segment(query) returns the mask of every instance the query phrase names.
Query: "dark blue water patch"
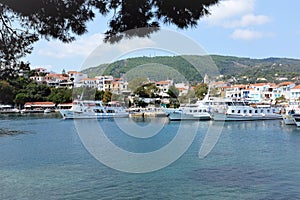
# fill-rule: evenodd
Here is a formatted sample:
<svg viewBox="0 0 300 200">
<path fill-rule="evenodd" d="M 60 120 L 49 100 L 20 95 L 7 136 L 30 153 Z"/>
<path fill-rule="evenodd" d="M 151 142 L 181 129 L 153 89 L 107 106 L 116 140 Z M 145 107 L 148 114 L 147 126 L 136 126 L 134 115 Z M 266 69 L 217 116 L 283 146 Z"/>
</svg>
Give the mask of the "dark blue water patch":
<svg viewBox="0 0 300 200">
<path fill-rule="evenodd" d="M 190 178 L 195 181 L 201 184 L 206 185 L 219 186 L 234 187 L 247 188 L 254 185 L 270 183 L 273 179 L 270 171 L 266 169 L 260 169 L 255 167 L 245 166 L 219 166 L 221 167 L 207 168 L 203 168 L 195 170 L 190 174 Z"/>
<path fill-rule="evenodd" d="M 121 148 L 130 152 L 143 153 L 147 152 L 151 152 L 159 149 L 166 145 L 176 136 L 178 129 L 178 124 L 169 124 L 161 128 L 158 133 L 155 133 L 154 136 L 147 138 L 143 138 L 133 137 L 130 135 L 123 132 L 114 121 L 110 120 L 100 120 L 99 123 L 104 132 L 109 139 L 117 146 Z M 136 122 L 138 126 L 146 127 L 149 122 L 145 122 L 139 121 L 141 122 Z M 142 132 L 139 134 L 143 134 Z"/>
<path fill-rule="evenodd" d="M 59 118 L 61 119 L 62 117 L 59 112 L 54 112 L 56 113 L 29 113 L 23 114 L 19 113 L 7 114 L 0 114 L 0 121 L 3 120 L 24 120 L 29 119 L 27 120 L 40 119 L 44 119 Z"/>
<path fill-rule="evenodd" d="M 84 162 L 83 156 L 89 155 L 85 150 L 75 130 L 73 122 L 54 118 L 55 119 L 47 119 L 19 120 L 11 122 L 8 126 L 12 123 L 16 125 L 19 129 L 35 134 L 26 134 L 18 135 L 12 138 L 3 138 L 0 142 L 4 148 L 0 148 L 0 153 L 2 156 L 0 167 L 17 168 L 15 169 L 24 168 L 32 168 L 33 166 L 38 167 L 56 164 L 61 165 L 67 164 L 69 163 Z M 84 159 L 93 159 L 88 157 Z"/>
</svg>

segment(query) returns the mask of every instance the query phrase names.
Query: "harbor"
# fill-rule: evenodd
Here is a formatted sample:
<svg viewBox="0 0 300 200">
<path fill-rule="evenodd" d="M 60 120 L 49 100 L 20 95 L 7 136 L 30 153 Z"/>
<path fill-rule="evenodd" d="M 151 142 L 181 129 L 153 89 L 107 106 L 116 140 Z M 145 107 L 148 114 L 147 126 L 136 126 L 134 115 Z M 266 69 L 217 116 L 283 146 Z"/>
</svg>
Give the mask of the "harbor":
<svg viewBox="0 0 300 200">
<path fill-rule="evenodd" d="M 131 118 L 118 118 L 116 122 L 108 119 L 97 120 L 107 136 L 122 149 L 131 152 L 151 152 L 159 149 L 172 141 L 181 125 L 197 126 L 197 132 L 192 144 L 182 157 L 169 166 L 155 172 L 143 174 L 133 174 L 123 173 L 107 167 L 89 154 L 82 144 L 75 125 L 78 121 L 64 120 L 59 116 L 54 114 L 46 115 L 38 114 L 22 115 L 0 115 L 0 142 L 2 147 L 0 151 L 0 185 L 4 186 L 1 192 L 1 199 L 41 199 L 53 196 L 57 199 L 99 199 L 107 197 L 117 198 L 176 199 L 209 199 L 213 194 L 213 199 L 260 199 L 298 199 L 300 195 L 298 166 L 300 166 L 299 154 L 295 153 L 300 151 L 299 146 L 300 139 L 299 130 L 296 126 L 286 126 L 277 120 L 255 121 L 225 122 L 218 142 L 212 151 L 203 159 L 199 159 L 198 153 L 209 127 L 216 125 L 214 121 L 170 121 L 165 123 L 163 118 L 149 118 L 142 120 Z M 131 119 L 141 127 L 147 127 L 150 123 L 165 124 L 163 129 L 153 137 L 145 139 L 130 137 L 118 127 L 119 120 L 129 123 Z M 154 119 L 161 119 L 161 122 L 153 122 Z M 87 123 L 91 120 L 82 120 Z M 147 133 L 141 132 L 142 135 Z"/>
</svg>

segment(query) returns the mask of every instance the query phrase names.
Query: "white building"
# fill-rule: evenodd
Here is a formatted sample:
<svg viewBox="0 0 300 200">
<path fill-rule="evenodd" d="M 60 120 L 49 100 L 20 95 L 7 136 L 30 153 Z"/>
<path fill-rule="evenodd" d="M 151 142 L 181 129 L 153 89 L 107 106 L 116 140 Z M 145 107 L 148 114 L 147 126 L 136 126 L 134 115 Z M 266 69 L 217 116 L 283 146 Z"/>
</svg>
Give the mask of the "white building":
<svg viewBox="0 0 300 200">
<path fill-rule="evenodd" d="M 37 75 L 35 76 L 31 76 L 30 79 L 35 81 L 39 83 L 41 83 L 45 81 L 45 76 L 41 76 Z"/>
<path fill-rule="evenodd" d="M 171 80 L 167 80 L 163 81 L 155 82 L 156 87 L 160 90 L 158 92 L 160 96 L 164 96 L 168 91 L 170 87 L 171 86 L 173 85 L 173 81 Z"/>
<path fill-rule="evenodd" d="M 67 75 L 57 74 L 48 74 L 44 77 L 46 82 L 48 86 L 53 87 L 60 87 L 60 84 L 64 82 L 68 82 L 69 77 Z"/>
<path fill-rule="evenodd" d="M 178 89 L 179 93 L 178 96 L 183 96 L 187 94 L 188 94 L 188 93 L 190 86 L 188 83 L 177 83 L 173 85 Z"/>
<path fill-rule="evenodd" d="M 87 78 L 88 78 L 87 74 L 84 74 L 80 72 L 74 71 L 68 71 L 67 74 L 69 78 L 69 81 L 73 82 L 75 87 L 79 87 L 78 86 L 80 87 L 80 85 L 78 85 L 82 79 Z"/>
<path fill-rule="evenodd" d="M 300 98 L 300 85 L 298 85 L 290 89 L 290 99 L 296 100 Z"/>
<path fill-rule="evenodd" d="M 97 79 L 96 84 L 97 82 L 97 89 L 101 91 L 105 91 L 106 90 L 111 91 L 111 86 L 112 88 L 111 83 L 113 82 L 114 78 L 113 76 L 96 76 L 95 78 Z"/>
<path fill-rule="evenodd" d="M 291 82 L 283 82 L 279 84 L 278 85 L 276 92 L 278 93 L 279 97 L 283 95 L 286 99 L 290 99 L 294 97 L 291 96 L 292 92 L 291 94 L 291 89 L 295 87 L 295 83 Z"/>
<path fill-rule="evenodd" d="M 82 87 L 97 88 L 97 78 L 84 78 L 81 80 L 80 81 L 81 88 Z"/>
</svg>

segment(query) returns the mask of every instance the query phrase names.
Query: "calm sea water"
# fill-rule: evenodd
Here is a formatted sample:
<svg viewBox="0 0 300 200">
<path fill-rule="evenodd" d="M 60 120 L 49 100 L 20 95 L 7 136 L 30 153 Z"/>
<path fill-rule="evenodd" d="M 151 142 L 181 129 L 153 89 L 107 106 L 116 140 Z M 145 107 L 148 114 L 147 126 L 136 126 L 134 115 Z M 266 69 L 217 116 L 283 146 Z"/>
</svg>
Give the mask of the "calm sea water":
<svg viewBox="0 0 300 200">
<path fill-rule="evenodd" d="M 207 121 L 199 123 L 196 136 L 192 144 L 180 158 L 170 165 L 160 170 L 154 172 L 138 174 L 125 173 L 107 167 L 97 160 L 86 150 L 79 137 L 74 121 L 61 119 L 56 115 L 21 115 L 7 116 L 1 115 L 0 120 L 0 199 L 157 199 L 300 199 L 300 129 L 294 126 L 284 126 L 280 120 L 270 121 L 242 122 L 225 122 L 219 141 L 207 157 L 203 159 L 198 159 L 198 153 L 208 128 L 213 122 Z M 106 132 L 109 139 L 120 147 L 132 152 L 150 152 L 161 148 L 174 138 L 181 122 L 170 122 L 166 123 L 159 134 L 147 139 L 139 139 L 123 134 L 113 120 L 102 120 L 98 122 Z M 139 120 L 135 122 L 139 127 L 145 127 L 152 122 Z"/>
</svg>

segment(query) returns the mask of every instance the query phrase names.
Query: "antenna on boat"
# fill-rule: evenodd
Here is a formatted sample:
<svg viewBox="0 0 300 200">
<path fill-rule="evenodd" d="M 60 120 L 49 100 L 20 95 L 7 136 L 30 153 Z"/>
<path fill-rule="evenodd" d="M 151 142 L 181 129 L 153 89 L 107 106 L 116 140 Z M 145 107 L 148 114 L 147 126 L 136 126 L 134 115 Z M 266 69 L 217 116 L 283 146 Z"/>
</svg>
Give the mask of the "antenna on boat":
<svg viewBox="0 0 300 200">
<path fill-rule="evenodd" d="M 82 101 L 83 95 L 84 92 L 82 90 L 81 96 L 80 94 L 79 100 Z"/>
<path fill-rule="evenodd" d="M 209 100 L 210 90 L 210 86 L 208 86 L 208 90 L 206 95 L 204 96 L 203 101 L 208 101 Z"/>
</svg>

